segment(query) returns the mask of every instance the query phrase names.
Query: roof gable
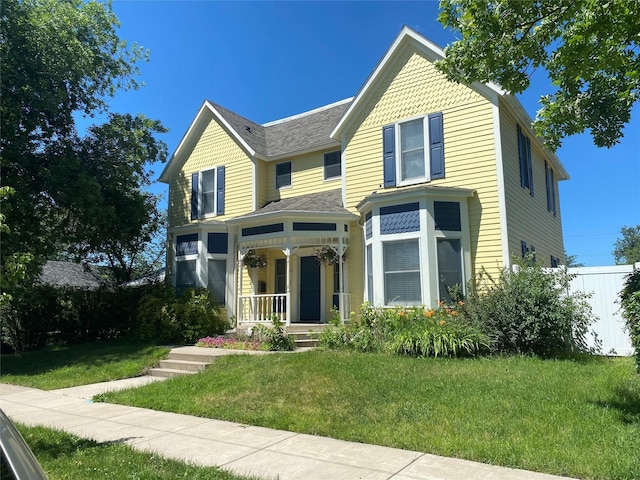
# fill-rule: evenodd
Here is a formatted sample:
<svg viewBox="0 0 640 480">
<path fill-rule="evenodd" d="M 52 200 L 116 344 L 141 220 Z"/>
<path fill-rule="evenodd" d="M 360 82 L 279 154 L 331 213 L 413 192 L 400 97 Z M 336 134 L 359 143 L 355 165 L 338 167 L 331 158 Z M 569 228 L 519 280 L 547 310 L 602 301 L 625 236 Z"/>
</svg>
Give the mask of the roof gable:
<svg viewBox="0 0 640 480">
<path fill-rule="evenodd" d="M 367 97 L 372 92 L 389 67 L 393 60 L 401 50 L 408 47 L 418 50 L 428 59 L 433 62 L 444 58 L 444 53 L 442 49 L 409 27 L 405 26 L 362 86 L 347 110 L 330 135 L 333 139 L 339 139 L 342 131 L 345 127 L 355 116 L 357 112 L 366 102 Z M 507 93 L 494 83 L 483 84 L 476 82 L 470 86 L 484 96 L 489 97 L 501 96 Z"/>
</svg>

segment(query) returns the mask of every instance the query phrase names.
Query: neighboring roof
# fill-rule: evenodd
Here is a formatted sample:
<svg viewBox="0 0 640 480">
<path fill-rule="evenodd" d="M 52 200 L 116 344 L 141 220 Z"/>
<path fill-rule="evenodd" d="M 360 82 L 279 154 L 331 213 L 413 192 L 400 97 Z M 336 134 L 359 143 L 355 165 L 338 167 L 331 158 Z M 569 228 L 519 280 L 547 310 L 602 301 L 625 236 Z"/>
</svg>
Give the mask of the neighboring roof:
<svg viewBox="0 0 640 480">
<path fill-rule="evenodd" d="M 100 287 L 106 283 L 98 274 L 93 267 L 71 262 L 55 261 L 48 261 L 43 267 L 42 273 L 40 277 L 40 281 L 45 284 L 60 287 L 71 287 L 93 289 Z"/>
<path fill-rule="evenodd" d="M 327 191 L 303 195 L 274 201 L 255 211 L 248 214 L 236 217 L 228 221 L 230 223 L 235 223 L 236 221 L 268 215 L 272 215 L 284 213 L 290 214 L 295 213 L 345 215 L 354 216 L 354 214 L 345 209 L 342 204 L 342 194 L 341 189 L 337 189 Z"/>
<path fill-rule="evenodd" d="M 162 283 L 165 281 L 166 275 L 165 268 L 163 267 L 158 269 L 146 276 L 135 280 L 130 281 L 124 284 L 127 287 L 136 287 L 151 284 Z"/>
</svg>

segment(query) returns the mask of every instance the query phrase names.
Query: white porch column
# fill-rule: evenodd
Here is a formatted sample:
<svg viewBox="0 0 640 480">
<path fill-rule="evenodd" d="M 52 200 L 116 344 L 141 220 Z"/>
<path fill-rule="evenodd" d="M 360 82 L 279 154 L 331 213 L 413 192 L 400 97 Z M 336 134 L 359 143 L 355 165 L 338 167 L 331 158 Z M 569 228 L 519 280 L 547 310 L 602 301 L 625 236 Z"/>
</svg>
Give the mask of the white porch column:
<svg viewBox="0 0 640 480">
<path fill-rule="evenodd" d="M 285 320 L 285 324 L 290 327 L 291 323 L 291 311 L 292 307 L 291 302 L 291 287 L 290 268 L 291 260 L 290 262 L 291 254 L 291 249 L 287 247 L 284 251 L 286 258 L 286 297 Z"/>
<path fill-rule="evenodd" d="M 342 234 L 339 236 L 338 255 L 339 284 L 339 315 L 342 322 L 344 323 L 344 311 L 345 307 L 344 303 L 344 299 L 343 270 L 343 246 L 342 239 L 343 241 Z"/>
<path fill-rule="evenodd" d="M 237 311 L 237 329 L 239 326 L 239 324 L 245 320 L 244 315 L 243 307 L 241 298 L 243 293 L 242 284 L 242 277 L 243 259 L 247 251 L 246 249 L 238 248 L 237 257 L 236 273 L 237 277 L 237 295 L 236 299 Z"/>
</svg>

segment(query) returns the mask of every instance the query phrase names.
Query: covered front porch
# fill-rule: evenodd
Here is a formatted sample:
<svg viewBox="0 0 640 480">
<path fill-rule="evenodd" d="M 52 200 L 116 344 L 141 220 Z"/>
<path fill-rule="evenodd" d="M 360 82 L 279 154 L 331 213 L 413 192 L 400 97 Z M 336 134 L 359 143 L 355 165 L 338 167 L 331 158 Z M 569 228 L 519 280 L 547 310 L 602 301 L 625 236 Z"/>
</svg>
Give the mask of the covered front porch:
<svg viewBox="0 0 640 480">
<path fill-rule="evenodd" d="M 238 327 L 259 323 L 270 323 L 275 316 L 288 326 L 299 324 L 325 324 L 335 316 L 342 321 L 347 321 L 352 308 L 348 282 L 348 253 L 350 229 L 359 217 L 340 207 L 328 210 L 300 209 L 299 198 L 275 202 L 252 214 L 230 220 L 228 225 L 235 235 L 237 248 L 235 269 L 236 295 L 236 319 Z M 305 197 L 316 197 L 321 194 L 314 194 Z M 318 205 L 317 201 L 307 205 Z"/>
</svg>

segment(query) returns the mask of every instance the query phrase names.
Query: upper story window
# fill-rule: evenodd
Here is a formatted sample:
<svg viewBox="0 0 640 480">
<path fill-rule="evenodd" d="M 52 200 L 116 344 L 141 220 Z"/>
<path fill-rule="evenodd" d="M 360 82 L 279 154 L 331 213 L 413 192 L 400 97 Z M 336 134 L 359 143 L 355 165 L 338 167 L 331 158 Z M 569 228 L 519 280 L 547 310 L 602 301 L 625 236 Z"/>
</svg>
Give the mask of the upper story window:
<svg viewBox="0 0 640 480">
<path fill-rule="evenodd" d="M 530 190 L 530 196 L 534 195 L 532 172 L 531 147 L 529 138 L 524 134 L 520 126 L 518 124 L 517 129 L 518 149 L 520 172 L 520 178 L 522 187 Z"/>
<path fill-rule="evenodd" d="M 341 151 L 334 151 L 336 152 L 324 153 L 324 180 L 331 180 L 336 179 L 341 177 Z"/>
<path fill-rule="evenodd" d="M 290 187 L 292 184 L 291 165 L 291 161 L 280 163 L 275 165 L 275 173 L 276 177 L 275 180 L 276 189 L 282 189 L 280 188 Z"/>
<path fill-rule="evenodd" d="M 555 185 L 555 181 L 553 169 L 552 169 L 545 160 L 546 194 L 547 192 L 547 205 L 548 211 L 553 213 L 554 216 L 556 216 L 556 202 Z"/>
<path fill-rule="evenodd" d="M 224 214 L 225 204 L 224 200 L 225 196 L 225 166 L 220 166 L 216 168 L 194 173 L 192 175 L 191 216 L 192 220 L 209 216 Z"/>
<path fill-rule="evenodd" d="M 442 112 L 436 113 L 383 127 L 383 155 L 384 187 L 389 187 L 424 182 L 439 178 L 444 178 L 443 119 Z"/>
</svg>

